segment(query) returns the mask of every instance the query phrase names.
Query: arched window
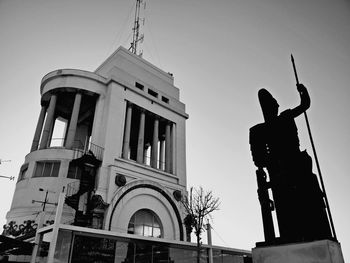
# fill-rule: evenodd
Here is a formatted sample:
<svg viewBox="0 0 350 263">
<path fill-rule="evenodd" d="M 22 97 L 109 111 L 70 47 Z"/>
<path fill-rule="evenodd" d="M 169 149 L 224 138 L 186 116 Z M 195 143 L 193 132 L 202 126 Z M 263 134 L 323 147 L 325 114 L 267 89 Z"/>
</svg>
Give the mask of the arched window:
<svg viewBox="0 0 350 263">
<path fill-rule="evenodd" d="M 131 218 L 128 227 L 128 232 L 129 234 L 133 234 L 150 237 L 158 237 L 158 238 L 162 237 L 162 226 L 160 221 L 157 215 L 152 211 L 148 209 L 141 209 L 134 213 L 134 214 Z"/>
</svg>

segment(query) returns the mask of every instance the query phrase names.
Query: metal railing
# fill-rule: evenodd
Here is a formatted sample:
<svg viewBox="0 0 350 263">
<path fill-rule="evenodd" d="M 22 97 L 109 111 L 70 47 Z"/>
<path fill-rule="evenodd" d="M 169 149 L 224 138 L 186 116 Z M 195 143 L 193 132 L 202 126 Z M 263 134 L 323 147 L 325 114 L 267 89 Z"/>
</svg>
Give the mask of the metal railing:
<svg viewBox="0 0 350 263">
<path fill-rule="evenodd" d="M 83 142 L 79 140 L 75 140 L 73 143 L 73 147 L 72 148 L 74 151 L 74 158 L 79 158 L 85 154 L 90 153 L 88 152 L 93 153 L 96 158 L 97 159 L 101 161 L 103 157 L 104 148 L 95 144 L 91 142 L 87 139 L 84 144 Z M 65 148 L 65 138 L 52 138 L 49 144 L 49 148 L 60 147 Z"/>
<path fill-rule="evenodd" d="M 67 185 L 66 192 L 66 196 L 68 197 L 73 195 L 77 193 L 78 193 L 80 184 L 80 181 L 76 181 L 72 182 L 68 184 Z"/>
<path fill-rule="evenodd" d="M 78 158 L 84 155 L 84 154 L 91 153 L 95 156 L 95 158 L 101 161 L 102 161 L 103 156 L 104 148 L 97 145 L 91 142 L 86 142 L 85 145 L 84 144 L 82 148 L 79 144 L 77 148 L 73 146 L 74 152 L 74 157 Z M 79 141 L 80 143 L 82 142 L 80 141 Z"/>
<path fill-rule="evenodd" d="M 86 151 L 91 151 L 95 156 L 98 160 L 102 160 L 103 156 L 104 148 L 97 145 L 91 142 L 90 141 L 87 145 Z"/>
</svg>

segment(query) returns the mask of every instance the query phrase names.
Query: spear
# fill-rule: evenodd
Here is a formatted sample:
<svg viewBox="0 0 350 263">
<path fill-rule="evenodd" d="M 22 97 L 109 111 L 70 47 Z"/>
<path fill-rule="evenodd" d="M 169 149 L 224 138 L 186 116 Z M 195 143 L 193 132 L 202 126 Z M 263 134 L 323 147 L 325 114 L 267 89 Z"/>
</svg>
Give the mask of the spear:
<svg viewBox="0 0 350 263">
<path fill-rule="evenodd" d="M 306 111 L 304 111 L 304 115 L 308 132 L 313 152 L 314 157 L 316 164 L 322 189 L 322 190 L 324 194 L 324 198 L 326 203 L 326 207 L 330 222 L 333 234 L 333 237 L 337 240 L 335 229 L 332 217 L 328 200 L 324 184 L 320 167 L 315 147 L 313 139 L 309 122 L 308 117 Z M 297 86 L 298 84 L 299 86 L 299 81 L 295 64 L 294 58 L 292 54 L 291 55 L 291 59 L 295 76 Z"/>
</svg>

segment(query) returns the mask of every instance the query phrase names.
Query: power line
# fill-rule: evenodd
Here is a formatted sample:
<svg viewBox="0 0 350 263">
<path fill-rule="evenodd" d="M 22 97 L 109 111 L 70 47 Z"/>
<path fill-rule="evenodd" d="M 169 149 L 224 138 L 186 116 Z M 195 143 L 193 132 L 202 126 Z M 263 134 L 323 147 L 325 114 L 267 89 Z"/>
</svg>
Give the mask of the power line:
<svg viewBox="0 0 350 263">
<path fill-rule="evenodd" d="M 14 180 L 15 177 L 13 176 L 6 176 L 0 175 L 0 178 L 6 178 L 10 180 Z"/>
<path fill-rule="evenodd" d="M 149 23 L 148 23 L 146 27 L 145 25 L 145 29 L 148 30 L 148 34 L 149 33 L 152 44 L 151 47 L 152 45 L 155 55 L 153 55 L 153 51 L 151 55 L 156 59 L 159 66 L 162 67 L 162 65 L 160 59 L 159 53 L 157 47 L 156 42 L 154 38 L 150 28 Z M 145 42 L 145 47 L 147 47 L 146 43 Z M 150 50 L 149 48 L 148 50 Z"/>
<path fill-rule="evenodd" d="M 0 175 L 0 178 L 6 178 L 10 180 L 14 180 L 15 177 L 13 176 L 8 176 Z M 0 164 L 2 164 L 4 162 L 11 162 L 11 160 L 6 160 L 0 159 Z"/>
<path fill-rule="evenodd" d="M 129 21 L 131 17 L 132 12 L 134 7 L 135 6 L 131 5 L 128 14 L 125 18 L 123 23 L 115 37 L 112 43 L 110 49 L 109 47 L 108 54 L 105 56 L 109 56 L 110 54 L 113 50 L 115 45 L 122 42 L 122 40 L 121 42 L 122 36 L 126 28 L 126 26 Z M 129 38 L 131 36 L 128 36 L 128 40 Z"/>
<path fill-rule="evenodd" d="M 4 162 L 11 162 L 11 160 L 6 160 L 0 159 L 0 164 L 2 164 Z"/>
<path fill-rule="evenodd" d="M 211 229 L 214 230 L 215 233 L 224 244 L 228 247 L 229 247 L 228 243 L 226 242 L 225 241 L 218 233 L 219 232 L 215 232 L 217 231 L 211 226 Z"/>
</svg>

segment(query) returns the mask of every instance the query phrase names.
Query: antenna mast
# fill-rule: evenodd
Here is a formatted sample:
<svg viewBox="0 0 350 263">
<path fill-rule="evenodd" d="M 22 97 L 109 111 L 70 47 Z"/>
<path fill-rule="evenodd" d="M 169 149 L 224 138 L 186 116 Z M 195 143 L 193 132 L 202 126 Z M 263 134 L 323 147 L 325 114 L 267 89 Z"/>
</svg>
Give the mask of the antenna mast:
<svg viewBox="0 0 350 263">
<path fill-rule="evenodd" d="M 137 45 L 138 47 L 138 42 L 143 42 L 144 36 L 143 34 L 140 34 L 140 7 L 144 0 L 136 0 L 136 6 L 134 23 L 133 32 L 133 40 L 129 49 L 131 52 L 137 55 L 142 56 L 142 50 L 138 55 Z M 145 19 L 144 18 L 142 20 L 141 18 L 143 25 L 145 21 Z M 144 4 L 144 10 L 145 8 L 145 2 Z"/>
</svg>

